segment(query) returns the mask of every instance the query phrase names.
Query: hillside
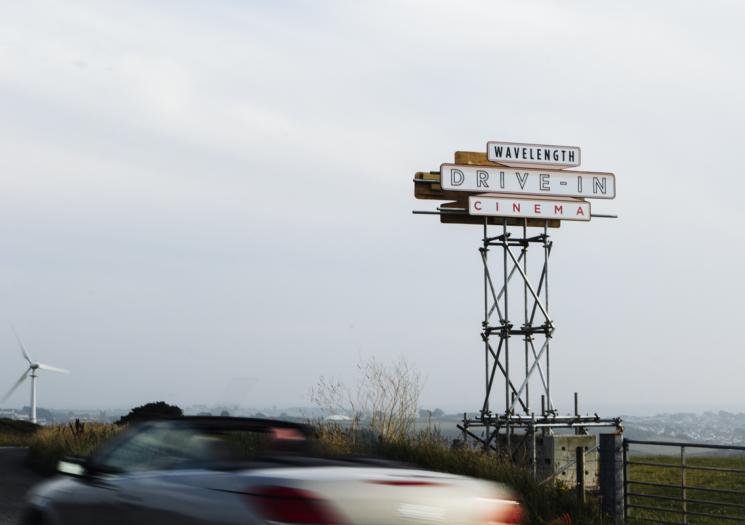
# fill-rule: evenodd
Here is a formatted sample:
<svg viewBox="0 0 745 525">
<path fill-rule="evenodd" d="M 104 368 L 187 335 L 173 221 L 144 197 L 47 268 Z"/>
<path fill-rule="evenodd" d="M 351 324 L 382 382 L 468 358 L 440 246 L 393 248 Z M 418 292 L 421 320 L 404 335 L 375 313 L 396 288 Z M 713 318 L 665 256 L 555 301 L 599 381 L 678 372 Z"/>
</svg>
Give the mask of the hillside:
<svg viewBox="0 0 745 525">
<path fill-rule="evenodd" d="M 685 413 L 662 414 L 648 417 L 630 416 L 622 416 L 626 437 L 633 439 L 711 443 L 741 446 L 745 446 L 745 413 L 720 412 L 706 412 L 701 414 Z"/>
</svg>

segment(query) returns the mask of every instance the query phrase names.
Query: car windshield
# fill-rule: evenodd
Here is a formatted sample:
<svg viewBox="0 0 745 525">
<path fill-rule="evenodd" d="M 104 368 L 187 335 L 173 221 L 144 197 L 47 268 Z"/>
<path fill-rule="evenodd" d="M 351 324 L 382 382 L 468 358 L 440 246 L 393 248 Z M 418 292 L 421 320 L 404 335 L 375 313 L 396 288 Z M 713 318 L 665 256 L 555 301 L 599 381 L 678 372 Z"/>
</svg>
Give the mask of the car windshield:
<svg viewBox="0 0 745 525">
<path fill-rule="evenodd" d="M 304 440 L 303 436 L 292 429 L 259 429 L 253 430 L 222 428 L 203 428 L 168 422 L 158 422 L 136 430 L 126 436 L 101 453 L 96 459 L 97 466 L 103 470 L 114 472 L 132 472 L 153 470 L 195 468 L 218 464 L 250 461 L 280 448 L 283 441 Z"/>
</svg>

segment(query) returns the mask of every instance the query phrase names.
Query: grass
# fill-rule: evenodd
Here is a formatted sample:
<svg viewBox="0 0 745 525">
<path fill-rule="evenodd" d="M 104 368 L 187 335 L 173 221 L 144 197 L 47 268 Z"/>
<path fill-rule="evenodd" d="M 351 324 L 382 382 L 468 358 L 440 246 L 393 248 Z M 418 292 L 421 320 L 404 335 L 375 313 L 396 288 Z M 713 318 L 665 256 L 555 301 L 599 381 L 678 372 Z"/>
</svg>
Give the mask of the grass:
<svg viewBox="0 0 745 525">
<path fill-rule="evenodd" d="M 652 507 L 661 510 L 630 509 L 630 523 L 646 523 L 642 518 L 647 518 L 682 523 L 682 501 L 677 501 L 682 495 L 681 485 L 682 475 L 679 456 L 632 456 L 631 461 L 662 464 L 668 466 L 660 467 L 644 465 L 630 465 L 629 480 L 671 485 L 671 487 L 657 487 L 631 484 L 630 492 L 649 496 L 658 496 L 672 499 L 658 499 L 641 496 L 630 496 L 630 504 Z M 696 467 L 708 467 L 745 470 L 745 456 L 691 456 L 686 459 L 686 486 L 745 492 L 745 473 L 697 470 Z M 745 522 L 745 496 L 736 494 L 718 493 L 688 488 L 686 496 L 687 500 L 688 523 L 699 525 L 710 525 L 736 522 L 725 517 L 736 517 Z M 690 513 L 712 514 L 718 517 L 698 516 Z"/>
<path fill-rule="evenodd" d="M 513 465 L 493 454 L 487 454 L 469 447 L 452 448 L 448 440 L 440 436 L 437 432 L 423 431 L 402 439 L 387 442 L 376 439 L 367 434 L 354 432 L 332 425 L 317 425 L 318 445 L 323 455 L 370 455 L 407 463 L 423 468 L 485 479 L 509 485 L 522 499 L 527 510 L 530 524 L 543 525 L 563 525 L 568 522 L 574 525 L 594 525 L 602 523 L 595 503 L 579 504 L 572 491 L 552 484 L 538 485 L 527 470 Z M 65 456 L 87 456 L 101 444 L 121 431 L 122 427 L 113 424 L 85 423 L 40 427 L 27 438 L 30 465 L 39 472 L 48 473 L 54 472 L 57 462 Z"/>
<path fill-rule="evenodd" d="M 28 446 L 31 438 L 40 427 L 32 423 L 26 421 L 14 420 L 4 418 L 0 418 L 0 446 Z"/>
<path fill-rule="evenodd" d="M 55 425 L 42 427 L 32 435 L 28 443 L 29 449 L 28 461 L 32 468 L 38 472 L 48 474 L 54 472 L 58 461 L 66 456 L 86 456 L 93 452 L 96 448 L 119 432 L 123 428 L 116 425 L 101 423 L 71 423 L 67 425 Z"/>
</svg>

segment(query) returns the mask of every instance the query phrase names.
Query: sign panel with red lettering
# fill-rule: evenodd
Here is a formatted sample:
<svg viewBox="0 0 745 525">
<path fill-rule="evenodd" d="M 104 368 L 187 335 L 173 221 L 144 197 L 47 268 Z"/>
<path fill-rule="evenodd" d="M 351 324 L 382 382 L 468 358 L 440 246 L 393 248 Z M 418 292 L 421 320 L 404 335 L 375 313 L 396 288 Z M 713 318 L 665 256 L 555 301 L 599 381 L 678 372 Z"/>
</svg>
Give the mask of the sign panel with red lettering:
<svg viewBox="0 0 745 525">
<path fill-rule="evenodd" d="M 591 208 L 589 202 L 574 200 L 534 199 L 514 198 L 508 195 L 477 195 L 469 196 L 468 211 L 470 215 L 521 218 L 556 219 L 564 220 L 587 221 L 591 220 Z"/>
<path fill-rule="evenodd" d="M 554 167 L 552 168 L 575 167 L 580 165 L 581 157 L 580 147 L 515 143 L 510 142 L 490 141 L 487 145 L 487 157 L 489 161 L 511 166 Z"/>
<path fill-rule="evenodd" d="M 507 193 L 531 195 L 609 199 L 615 198 L 615 177 L 613 173 L 539 169 L 517 168 L 472 165 L 442 164 L 440 170 L 440 184 L 444 191 L 461 191 L 473 193 Z"/>
</svg>

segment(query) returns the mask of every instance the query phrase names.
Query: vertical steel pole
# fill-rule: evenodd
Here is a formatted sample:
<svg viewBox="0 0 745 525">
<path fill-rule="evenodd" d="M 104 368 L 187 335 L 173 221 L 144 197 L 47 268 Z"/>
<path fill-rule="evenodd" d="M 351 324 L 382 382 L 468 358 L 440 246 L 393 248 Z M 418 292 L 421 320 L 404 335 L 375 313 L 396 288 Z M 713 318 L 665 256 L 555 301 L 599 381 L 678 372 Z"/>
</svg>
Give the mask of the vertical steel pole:
<svg viewBox="0 0 745 525">
<path fill-rule="evenodd" d="M 687 500 L 686 481 L 686 452 L 685 454 L 686 447 L 681 445 L 681 480 L 682 502 L 683 524 L 688 525 L 687 508 Z"/>
<path fill-rule="evenodd" d="M 490 412 L 489 399 L 490 395 L 489 374 L 489 334 L 487 330 L 489 324 L 488 291 L 488 281 L 489 277 L 488 266 L 488 248 L 489 244 L 488 237 L 488 217 L 484 217 L 483 234 L 483 241 L 484 285 L 484 319 L 483 324 L 485 364 L 485 394 L 484 413 L 482 413 L 482 422 L 485 422 L 485 438 L 487 443 L 490 436 L 490 429 L 488 416 Z M 495 360 L 499 357 L 495 355 Z"/>
<path fill-rule="evenodd" d="M 505 330 L 500 333 L 500 337 L 504 337 L 505 373 L 505 405 L 506 427 L 506 440 L 508 452 L 512 458 L 511 439 L 510 416 L 511 415 L 510 376 L 509 349 L 509 334 Z M 503 268 L 504 294 L 504 323 L 506 329 L 509 325 L 509 314 L 508 287 L 509 279 L 507 267 L 508 247 L 508 243 L 507 218 L 503 218 Z"/>
<path fill-rule="evenodd" d="M 484 333 L 485 376 L 485 399 L 484 408 L 485 412 L 489 412 L 489 341 L 487 329 L 489 321 L 488 296 L 488 235 L 488 217 L 484 217 L 483 234 L 483 243 L 484 281 L 484 318 L 482 326 Z"/>
<path fill-rule="evenodd" d="M 531 430 L 532 445 L 531 462 L 533 478 L 537 480 L 537 456 L 536 449 L 537 443 L 535 429 L 536 431 L 535 422 L 535 415 L 533 412 L 531 415 Z"/>
<path fill-rule="evenodd" d="M 548 315 L 549 309 L 549 274 L 548 261 L 549 257 L 548 242 L 548 219 L 544 223 L 544 258 L 545 278 L 544 282 L 545 304 L 545 310 Z M 553 411 L 552 397 L 550 391 L 550 345 L 547 340 L 545 353 L 546 359 L 546 393 L 548 404 L 548 409 Z M 546 337 L 550 339 L 550 334 L 547 332 Z"/>
<path fill-rule="evenodd" d="M 526 331 L 524 337 L 525 371 L 525 376 L 527 379 L 529 372 L 529 342 L 533 335 L 529 332 L 528 301 L 528 292 L 527 279 L 524 282 L 524 328 Z M 526 241 L 527 237 L 527 217 L 523 221 L 523 247 L 522 251 L 523 259 L 523 272 L 526 276 L 528 274 L 527 261 L 528 242 Z M 530 407 L 529 384 L 528 382 L 525 387 L 525 413 L 530 415 Z"/>
<path fill-rule="evenodd" d="M 503 219 L 503 269 L 504 291 L 504 324 L 509 325 L 509 303 L 507 261 L 507 244 L 508 240 L 507 233 L 507 218 Z M 503 333 L 505 340 L 504 344 L 505 356 L 505 413 L 509 415 L 509 408 L 511 404 L 510 389 L 509 390 L 510 378 L 509 353 L 509 335 Z"/>
</svg>

